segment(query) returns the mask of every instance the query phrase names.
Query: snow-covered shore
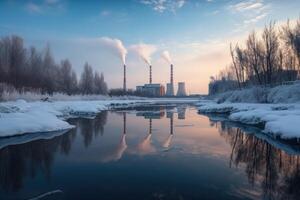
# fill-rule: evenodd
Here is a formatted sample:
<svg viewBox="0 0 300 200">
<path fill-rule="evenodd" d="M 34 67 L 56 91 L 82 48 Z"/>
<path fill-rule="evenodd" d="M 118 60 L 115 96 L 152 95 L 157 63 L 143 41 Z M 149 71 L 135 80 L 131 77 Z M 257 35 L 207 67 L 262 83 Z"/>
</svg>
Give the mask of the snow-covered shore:
<svg viewBox="0 0 300 200">
<path fill-rule="evenodd" d="M 49 132 L 67 130 L 75 127 L 65 121 L 70 118 L 79 117 L 95 117 L 100 112 L 108 109 L 112 106 L 124 107 L 141 103 L 145 104 L 154 103 L 171 103 L 194 102 L 199 101 L 196 99 L 175 99 L 151 99 L 119 100 L 115 99 L 107 100 L 96 100 L 88 101 L 84 100 L 43 102 L 39 101 L 28 102 L 23 100 L 4 102 L 0 103 L 0 137 L 5 137 L 25 134 L 26 133 Z"/>
<path fill-rule="evenodd" d="M 279 136 L 284 139 L 291 138 L 300 138 L 300 104 L 269 104 L 247 103 L 226 103 L 218 104 L 212 101 L 204 101 L 198 104 L 199 112 L 204 114 L 207 113 L 224 113 L 228 114 L 229 119 L 233 121 L 251 125 L 260 125 L 264 127 L 263 132 L 267 134 Z"/>
</svg>

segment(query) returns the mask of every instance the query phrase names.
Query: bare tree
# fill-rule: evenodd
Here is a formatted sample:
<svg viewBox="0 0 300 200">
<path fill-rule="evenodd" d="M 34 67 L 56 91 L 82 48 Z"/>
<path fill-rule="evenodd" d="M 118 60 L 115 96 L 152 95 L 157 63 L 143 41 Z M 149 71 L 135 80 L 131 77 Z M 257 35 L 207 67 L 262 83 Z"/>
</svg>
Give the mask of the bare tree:
<svg viewBox="0 0 300 200">
<path fill-rule="evenodd" d="M 82 71 L 80 82 L 80 89 L 82 94 L 91 94 L 93 93 L 94 85 L 94 79 L 93 70 L 91 66 L 87 63 L 85 63 L 83 73 Z"/>
<path fill-rule="evenodd" d="M 266 72 L 265 77 L 266 75 L 267 84 L 271 84 L 273 83 L 272 80 L 273 74 L 276 69 L 277 65 L 276 64 L 276 56 L 278 55 L 279 43 L 278 39 L 278 35 L 275 30 L 275 23 L 271 22 L 268 27 L 267 25 L 265 28 L 263 34 L 264 54 L 265 60 Z"/>
</svg>

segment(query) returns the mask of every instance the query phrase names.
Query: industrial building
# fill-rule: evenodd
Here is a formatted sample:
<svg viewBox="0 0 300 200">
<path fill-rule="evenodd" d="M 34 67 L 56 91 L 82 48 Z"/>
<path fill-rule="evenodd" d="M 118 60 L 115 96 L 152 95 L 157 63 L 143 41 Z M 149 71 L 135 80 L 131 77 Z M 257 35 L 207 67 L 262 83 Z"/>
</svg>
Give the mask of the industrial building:
<svg viewBox="0 0 300 200">
<path fill-rule="evenodd" d="M 160 97 L 165 96 L 170 97 L 174 97 L 175 95 L 174 81 L 173 74 L 173 66 L 171 63 L 170 68 L 170 81 L 166 86 L 167 89 L 165 93 L 165 87 L 161 84 L 158 83 L 154 84 L 152 82 L 152 67 L 153 66 L 149 65 L 149 84 L 146 84 L 142 86 L 136 86 L 136 89 L 137 95 L 152 97 Z M 178 90 L 176 94 L 176 96 L 181 97 L 187 96 L 185 82 L 178 82 Z"/>
<path fill-rule="evenodd" d="M 141 94 L 141 95 L 145 96 L 160 97 L 165 95 L 165 87 L 161 84 L 146 84 L 142 86 L 136 86 L 136 89 L 137 93 Z"/>
</svg>

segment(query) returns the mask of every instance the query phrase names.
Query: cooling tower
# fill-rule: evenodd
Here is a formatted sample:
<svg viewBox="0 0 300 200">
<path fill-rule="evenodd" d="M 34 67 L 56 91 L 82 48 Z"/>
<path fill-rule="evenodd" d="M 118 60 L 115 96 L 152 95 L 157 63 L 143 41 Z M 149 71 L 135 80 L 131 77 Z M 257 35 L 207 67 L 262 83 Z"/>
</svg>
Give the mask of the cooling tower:
<svg viewBox="0 0 300 200">
<path fill-rule="evenodd" d="M 166 96 L 174 96 L 174 89 L 173 84 L 169 83 L 167 83 L 167 87 Z"/>
<path fill-rule="evenodd" d="M 177 96 L 187 96 L 185 85 L 185 82 L 180 82 L 179 81 L 178 86 Z"/>
<path fill-rule="evenodd" d="M 167 87 L 166 96 L 174 96 L 174 88 L 173 73 L 173 66 L 171 63 L 170 76 L 170 83 L 167 84 Z"/>
</svg>

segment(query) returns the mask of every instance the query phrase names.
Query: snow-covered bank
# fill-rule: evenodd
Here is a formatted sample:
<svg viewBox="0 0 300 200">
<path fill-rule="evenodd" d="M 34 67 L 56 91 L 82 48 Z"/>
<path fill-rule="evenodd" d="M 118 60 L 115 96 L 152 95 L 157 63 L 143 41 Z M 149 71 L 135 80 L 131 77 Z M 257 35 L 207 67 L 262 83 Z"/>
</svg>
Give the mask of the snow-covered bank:
<svg viewBox="0 0 300 200">
<path fill-rule="evenodd" d="M 206 101 L 198 104 L 200 113 L 225 113 L 229 115 L 229 119 L 233 121 L 240 122 L 245 124 L 256 125 L 260 125 L 264 127 L 263 131 L 267 134 L 280 136 L 282 138 L 300 138 L 300 104 L 262 104 L 240 103 L 226 103 L 218 104 L 214 102 L 210 101 Z"/>
<path fill-rule="evenodd" d="M 29 102 L 22 100 L 6 102 L 0 103 L 0 137 L 3 137 L 19 135 L 26 133 L 48 132 L 66 130 L 74 127 L 64 120 L 69 118 L 80 117 L 95 117 L 100 112 L 104 110 L 108 110 L 111 106 L 124 107 L 130 106 L 141 103 L 143 104 L 156 103 L 189 103 L 199 101 L 196 99 L 175 99 L 147 99 L 133 100 L 115 99 L 91 101 L 59 101 L 45 102 L 39 101 Z"/>
<path fill-rule="evenodd" d="M 210 98 L 220 103 L 226 102 L 239 103 L 300 103 L 300 82 L 298 81 L 293 84 L 289 85 L 282 85 L 271 88 L 257 87 L 239 90 L 229 91 L 211 96 Z"/>
</svg>

